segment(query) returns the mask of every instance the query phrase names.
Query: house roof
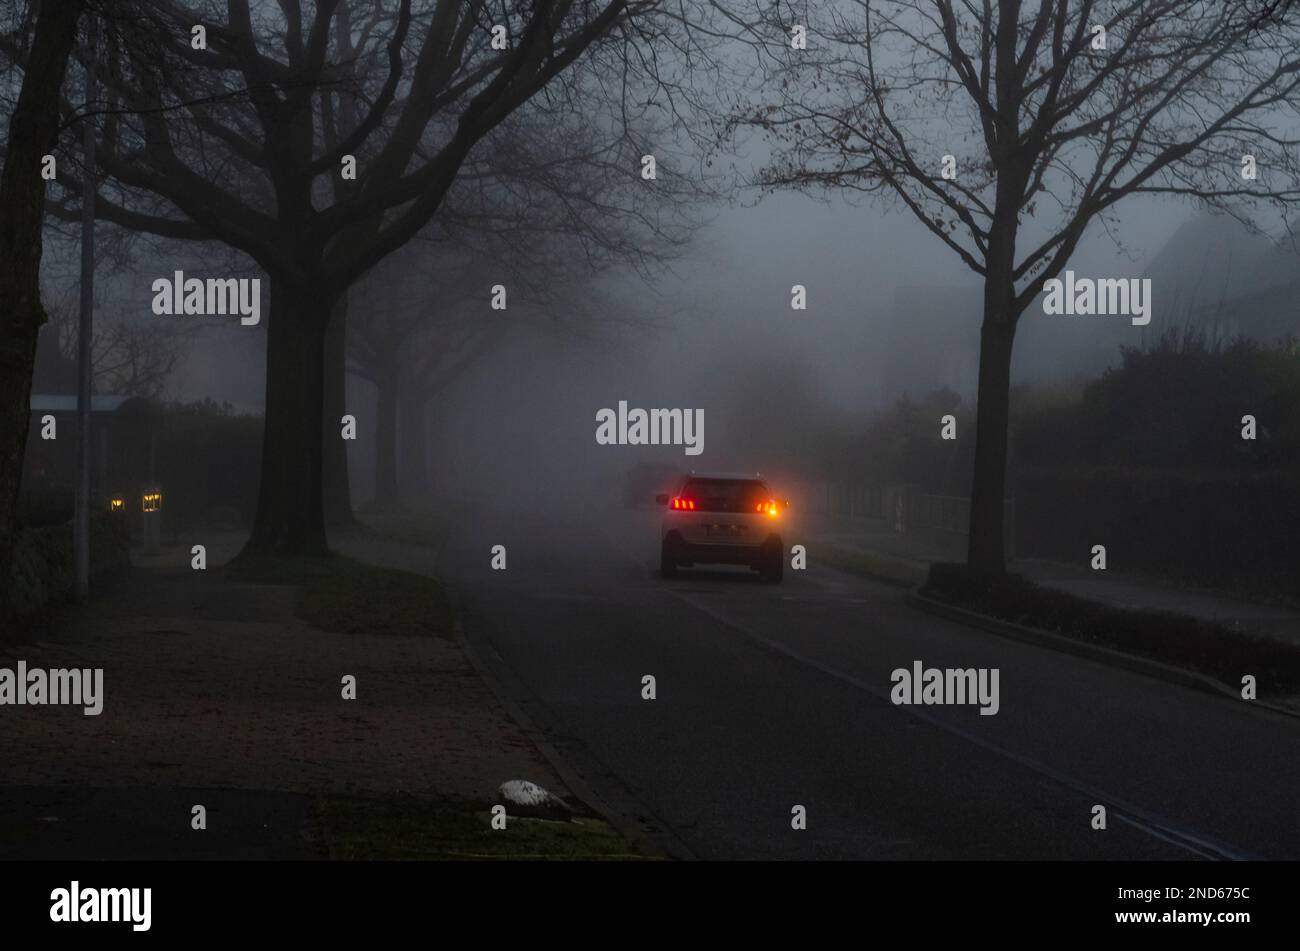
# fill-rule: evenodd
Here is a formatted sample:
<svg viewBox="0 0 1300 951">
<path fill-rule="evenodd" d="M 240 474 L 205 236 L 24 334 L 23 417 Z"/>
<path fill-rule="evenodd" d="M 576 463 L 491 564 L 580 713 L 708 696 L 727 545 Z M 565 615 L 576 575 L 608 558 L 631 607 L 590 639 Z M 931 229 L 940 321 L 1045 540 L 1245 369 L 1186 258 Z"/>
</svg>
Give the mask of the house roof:
<svg viewBox="0 0 1300 951">
<path fill-rule="evenodd" d="M 32 412 L 66 412 L 71 413 L 77 411 L 77 396 L 73 394 L 51 394 L 31 393 L 30 406 Z M 123 395 L 95 394 L 91 396 L 91 413 L 109 413 L 114 412 L 131 397 Z"/>
</svg>

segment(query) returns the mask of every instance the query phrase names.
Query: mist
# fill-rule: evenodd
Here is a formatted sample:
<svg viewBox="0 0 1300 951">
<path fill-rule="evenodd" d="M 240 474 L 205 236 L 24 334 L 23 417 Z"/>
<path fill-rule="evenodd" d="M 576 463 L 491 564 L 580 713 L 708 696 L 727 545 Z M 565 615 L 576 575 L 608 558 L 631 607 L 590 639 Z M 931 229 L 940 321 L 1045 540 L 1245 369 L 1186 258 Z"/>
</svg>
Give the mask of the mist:
<svg viewBox="0 0 1300 951">
<path fill-rule="evenodd" d="M 1298 856 L 1300 665 L 1300 282 L 1293 216 L 1300 207 L 1300 2 L 958 3 L 948 0 L 827 0 L 802 4 L 512 0 L 45 0 L 0 11 L 0 248 L 4 332 L 0 380 L 0 706 L 6 706 L 0 776 L 0 857 L 119 859 L 391 859 L 394 871 L 340 880 L 337 902 L 307 860 L 237 894 L 231 922 L 269 919 L 253 898 L 389 912 L 407 906 L 427 926 L 429 903 L 390 888 L 410 859 L 565 859 L 614 859 L 602 882 L 641 859 L 1016 860 L 1038 893 L 1003 875 L 886 874 L 885 908 L 932 900 L 962 923 L 1019 901 L 1074 926 L 1155 894 L 1116 886 L 1109 862 Z M 231 877 L 190 888 L 178 863 L 160 894 L 158 930 L 186 918 L 182 891 L 209 905 Z M 1167 902 L 1239 909 L 1251 879 L 1164 891 Z M 69 703 L 68 672 L 95 676 L 95 716 L 45 714 Z M 1094 862 L 1078 888 L 1058 871 L 1072 857 Z"/>
</svg>

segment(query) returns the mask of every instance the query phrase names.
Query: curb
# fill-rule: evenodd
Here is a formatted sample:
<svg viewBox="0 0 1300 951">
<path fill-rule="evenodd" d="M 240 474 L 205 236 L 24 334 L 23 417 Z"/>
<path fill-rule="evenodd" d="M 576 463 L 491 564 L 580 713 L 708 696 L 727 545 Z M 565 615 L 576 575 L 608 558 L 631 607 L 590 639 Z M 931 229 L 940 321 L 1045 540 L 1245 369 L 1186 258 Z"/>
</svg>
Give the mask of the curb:
<svg viewBox="0 0 1300 951">
<path fill-rule="evenodd" d="M 1208 693 L 1239 704 L 1243 702 L 1237 692 L 1209 676 L 1161 662 L 1031 627 L 1010 622 L 951 605 L 920 594 L 917 588 L 905 597 L 907 604 L 931 614 L 981 629 L 1000 636 L 1063 653 L 1079 656 L 1107 665 L 1124 669 L 1203 693 Z M 1294 719 L 1300 719 L 1300 712 L 1263 701 L 1248 701 L 1250 708 L 1261 709 Z"/>
<path fill-rule="evenodd" d="M 609 824 L 651 858 L 659 857 L 680 860 L 694 860 L 698 858 L 668 828 L 649 827 L 615 809 L 593 789 L 548 740 L 546 734 L 526 712 L 470 642 L 462 620 L 461 604 L 455 604 L 456 616 L 453 626 L 456 641 L 463 651 L 477 674 L 520 729 L 554 769 L 570 791 Z M 514 685 L 525 692 L 526 688 L 516 680 Z"/>
<path fill-rule="evenodd" d="M 453 584 L 434 574 L 442 548 L 405 541 L 399 542 L 388 540 L 388 544 L 399 544 L 423 549 L 433 554 L 428 573 L 414 572 L 433 579 L 442 585 L 453 613 L 452 630 L 455 642 L 465 655 L 474 671 L 527 739 L 550 765 L 571 793 L 649 857 L 693 861 L 698 857 L 660 820 L 628 791 L 625 804 L 634 808 L 621 812 L 599 795 L 547 737 L 547 733 L 526 712 L 516 696 L 531 696 L 531 692 L 498 654 L 496 664 L 491 663 L 478 650 L 468 636 L 464 619 L 468 613 L 465 599 Z M 627 813 L 653 817 L 648 821 Z"/>
</svg>

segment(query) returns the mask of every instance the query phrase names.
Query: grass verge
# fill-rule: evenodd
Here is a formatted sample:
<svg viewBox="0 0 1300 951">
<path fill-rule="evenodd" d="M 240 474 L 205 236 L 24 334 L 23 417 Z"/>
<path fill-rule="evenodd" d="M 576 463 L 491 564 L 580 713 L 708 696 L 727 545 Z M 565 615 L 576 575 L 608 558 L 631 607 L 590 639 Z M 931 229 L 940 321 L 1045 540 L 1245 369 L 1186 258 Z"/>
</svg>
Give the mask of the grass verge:
<svg viewBox="0 0 1300 951">
<path fill-rule="evenodd" d="M 913 587 L 926 580 L 927 564 L 885 556 L 869 552 L 821 542 L 816 549 L 816 557 L 827 564 L 842 570 L 899 585 Z"/>
<path fill-rule="evenodd" d="M 993 576 L 973 573 L 961 564 L 939 563 L 932 565 L 920 595 L 1003 620 L 1192 670 L 1214 678 L 1234 689 L 1240 689 L 1242 675 L 1252 674 L 1261 688 L 1289 691 L 1300 688 L 1300 646 L 1272 638 L 1240 632 L 1215 623 L 1170 612 L 1118 608 L 1043 587 L 1017 575 Z"/>
<path fill-rule="evenodd" d="M 492 829 L 490 805 L 462 800 L 400 794 L 378 797 L 328 796 L 317 799 L 317 809 L 329 857 L 338 860 L 640 860 L 648 858 L 600 818 L 584 816 L 564 821 L 508 816 L 505 830 Z"/>
<path fill-rule="evenodd" d="M 399 511 L 371 509 L 362 511 L 359 516 L 363 524 L 382 538 L 403 543 L 434 547 L 441 545 L 451 529 L 452 517 L 448 512 L 416 511 L 403 510 Z"/>
<path fill-rule="evenodd" d="M 409 572 L 372 566 L 343 556 L 333 555 L 323 558 L 268 558 L 235 563 L 229 570 L 237 580 L 271 584 L 296 584 L 295 616 L 322 630 L 342 633 L 454 637 L 454 615 L 442 586 L 434 579 Z"/>
</svg>

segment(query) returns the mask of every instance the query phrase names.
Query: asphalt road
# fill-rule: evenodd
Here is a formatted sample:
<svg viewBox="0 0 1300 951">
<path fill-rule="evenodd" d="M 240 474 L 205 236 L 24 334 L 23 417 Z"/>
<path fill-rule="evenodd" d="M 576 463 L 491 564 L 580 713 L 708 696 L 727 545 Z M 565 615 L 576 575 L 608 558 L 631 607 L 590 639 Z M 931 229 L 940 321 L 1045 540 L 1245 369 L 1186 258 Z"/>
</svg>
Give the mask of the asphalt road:
<svg viewBox="0 0 1300 951">
<path fill-rule="evenodd" d="M 1300 858 L 1300 722 L 1086 660 L 1004 639 L 923 613 L 905 603 L 903 591 L 818 565 L 813 545 L 807 571 L 789 571 L 779 587 L 730 569 L 699 570 L 668 582 L 658 577 L 654 512 L 560 512 L 549 505 L 507 513 L 478 513 L 453 532 L 440 551 L 373 541 L 354 551 L 370 560 L 442 576 L 456 592 L 470 645 L 578 774 L 611 808 L 638 819 L 667 848 L 701 858 L 970 859 Z M 982 717 L 977 706 L 897 706 L 890 702 L 891 672 L 919 660 L 926 666 L 999 669 L 1000 710 Z M 490 548 L 507 546 L 507 570 L 490 569 Z M 1093 806 L 1109 810 L 1106 830 L 1092 829 Z M 642 677 L 656 677 L 657 699 L 642 700 Z M 806 830 L 791 829 L 794 806 L 806 807 Z"/>
</svg>

